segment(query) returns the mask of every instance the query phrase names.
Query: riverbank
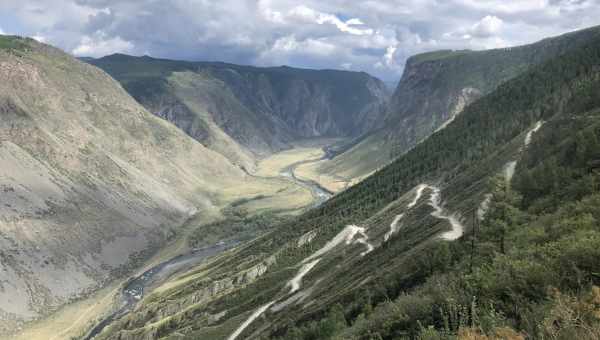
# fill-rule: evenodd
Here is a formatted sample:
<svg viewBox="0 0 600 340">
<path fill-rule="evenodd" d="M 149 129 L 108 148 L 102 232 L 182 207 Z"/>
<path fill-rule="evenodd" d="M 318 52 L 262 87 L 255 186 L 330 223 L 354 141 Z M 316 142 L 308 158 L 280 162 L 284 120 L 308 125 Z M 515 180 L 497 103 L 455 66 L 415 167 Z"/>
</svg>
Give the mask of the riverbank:
<svg viewBox="0 0 600 340">
<path fill-rule="evenodd" d="M 83 338 L 85 340 L 91 340 L 113 321 L 125 315 L 130 311 L 134 309 L 137 304 L 157 286 L 164 282 L 173 275 L 190 269 L 213 256 L 221 253 L 236 246 L 239 242 L 236 240 L 227 242 L 220 242 L 214 245 L 208 247 L 197 249 L 193 249 L 189 253 L 180 255 L 159 264 L 147 270 L 140 275 L 131 279 L 124 285 L 120 292 L 120 307 L 114 312 L 103 319 L 88 332 Z"/>
<path fill-rule="evenodd" d="M 296 184 L 301 188 L 310 192 L 314 200 L 313 206 L 318 206 L 332 196 L 336 191 L 323 184 L 319 181 L 300 175 L 298 170 L 302 167 L 318 163 L 332 156 L 328 151 L 328 146 L 339 142 L 339 139 L 318 139 L 299 142 L 295 148 L 283 151 L 272 155 L 262 160 L 258 163 L 257 171 L 253 174 L 254 176 L 271 178 L 282 177 Z"/>
</svg>

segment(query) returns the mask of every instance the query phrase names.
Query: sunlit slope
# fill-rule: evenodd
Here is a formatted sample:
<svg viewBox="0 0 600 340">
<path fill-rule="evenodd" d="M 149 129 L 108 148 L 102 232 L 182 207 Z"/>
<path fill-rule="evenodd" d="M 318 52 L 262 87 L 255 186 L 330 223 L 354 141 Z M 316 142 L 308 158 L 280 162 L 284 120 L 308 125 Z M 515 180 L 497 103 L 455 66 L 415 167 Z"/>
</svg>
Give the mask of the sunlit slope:
<svg viewBox="0 0 600 340">
<path fill-rule="evenodd" d="M 3 322 L 35 318 L 105 282 L 112 276 L 128 269 L 131 264 L 144 258 L 173 235 L 179 225 L 193 214 L 215 214 L 215 208 L 232 199 L 221 194 L 223 189 L 237 187 L 242 193 L 244 186 L 257 184 L 220 154 L 205 147 L 182 132 L 175 126 L 149 113 L 124 91 L 116 81 L 99 69 L 81 62 L 54 48 L 23 38 L 0 36 L 0 233 L 0 272 L 4 273 L 0 285 L 0 317 Z"/>
</svg>

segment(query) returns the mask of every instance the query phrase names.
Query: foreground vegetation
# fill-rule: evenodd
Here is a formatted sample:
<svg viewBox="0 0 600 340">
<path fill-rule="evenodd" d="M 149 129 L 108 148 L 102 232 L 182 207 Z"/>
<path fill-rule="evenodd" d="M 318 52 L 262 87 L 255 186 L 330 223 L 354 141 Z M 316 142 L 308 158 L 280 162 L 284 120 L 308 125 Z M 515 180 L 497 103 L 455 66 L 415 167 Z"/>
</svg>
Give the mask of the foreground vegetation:
<svg viewBox="0 0 600 340">
<path fill-rule="evenodd" d="M 281 339 L 391 339 L 406 338 L 433 339 L 519 339 L 530 338 L 553 339 L 600 339 L 600 231 L 600 172 L 589 168 L 592 161 L 600 159 L 600 111 L 582 115 L 549 121 L 525 155 L 513 184 L 505 182 L 504 177 L 495 177 L 490 184 L 492 195 L 490 208 L 480 226 L 456 244 L 436 243 L 426 250 L 432 260 L 413 258 L 411 265 L 412 276 L 386 283 L 373 291 L 380 293 L 360 295 L 349 305 L 336 304 L 322 318 L 306 322 L 300 327 L 290 328 Z M 419 276 L 427 277 L 424 283 L 406 291 L 397 288 L 412 285 Z"/>
</svg>

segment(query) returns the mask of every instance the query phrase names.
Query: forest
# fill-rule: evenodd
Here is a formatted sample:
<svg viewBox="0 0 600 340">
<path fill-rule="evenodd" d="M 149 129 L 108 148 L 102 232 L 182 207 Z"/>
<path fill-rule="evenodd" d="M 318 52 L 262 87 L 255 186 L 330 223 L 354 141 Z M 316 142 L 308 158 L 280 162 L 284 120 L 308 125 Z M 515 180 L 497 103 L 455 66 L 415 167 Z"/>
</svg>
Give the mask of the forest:
<svg viewBox="0 0 600 340">
<path fill-rule="evenodd" d="M 411 258 L 403 272 L 389 274 L 372 287 L 358 291 L 352 296 L 340 301 L 327 311 L 307 318 L 299 325 L 280 330 L 280 339 L 519 339 L 532 338 L 549 339 L 600 339 L 600 215 L 599 171 L 600 149 L 600 39 L 587 46 L 548 62 L 505 84 L 472 105 L 447 129 L 441 131 L 374 176 L 335 199 L 321 210 L 321 216 L 336 216 L 336 221 L 363 217 L 424 179 L 443 178 L 447 180 L 468 168 L 477 167 L 485 156 L 538 120 L 546 122 L 528 149 L 523 152 L 514 178 L 509 183 L 500 175 L 489 180 L 488 186 L 492 196 L 490 207 L 483 220 L 473 226 L 460 242 L 431 244 Z"/>
</svg>

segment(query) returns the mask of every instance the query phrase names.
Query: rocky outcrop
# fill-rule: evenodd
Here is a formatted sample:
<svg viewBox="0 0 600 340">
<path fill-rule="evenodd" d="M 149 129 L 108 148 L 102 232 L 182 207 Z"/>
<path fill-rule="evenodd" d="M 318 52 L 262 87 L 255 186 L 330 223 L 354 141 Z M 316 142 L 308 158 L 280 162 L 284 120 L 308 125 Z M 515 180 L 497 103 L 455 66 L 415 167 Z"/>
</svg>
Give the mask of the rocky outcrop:
<svg viewBox="0 0 600 340">
<path fill-rule="evenodd" d="M 207 304 L 221 296 L 231 293 L 253 283 L 267 272 L 268 268 L 276 263 L 277 255 L 272 255 L 239 272 L 230 272 L 218 279 L 211 278 L 215 273 L 208 274 L 199 282 L 194 284 L 190 294 L 184 295 L 173 291 L 174 298 L 168 292 L 165 297 L 153 299 L 151 294 L 149 298 L 150 302 L 143 301 L 139 308 L 116 322 L 114 327 L 121 330 L 115 333 L 108 332 L 99 334 L 101 339 L 158 339 L 160 334 L 156 327 L 144 327 L 149 324 L 158 325 L 167 323 L 171 319 L 184 319 L 192 317 L 199 319 L 207 326 L 214 324 L 227 314 L 227 309 L 213 315 L 203 309 Z"/>
<path fill-rule="evenodd" d="M 451 121 L 469 104 L 481 96 L 484 90 L 479 84 L 475 84 L 468 81 L 460 81 L 455 77 L 454 62 L 450 57 L 446 60 L 419 61 L 419 56 L 409 59 L 402 78 L 391 100 L 387 120 L 387 128 L 377 136 L 389 142 L 392 147 L 390 154 L 391 158 L 401 154 Z"/>
</svg>

